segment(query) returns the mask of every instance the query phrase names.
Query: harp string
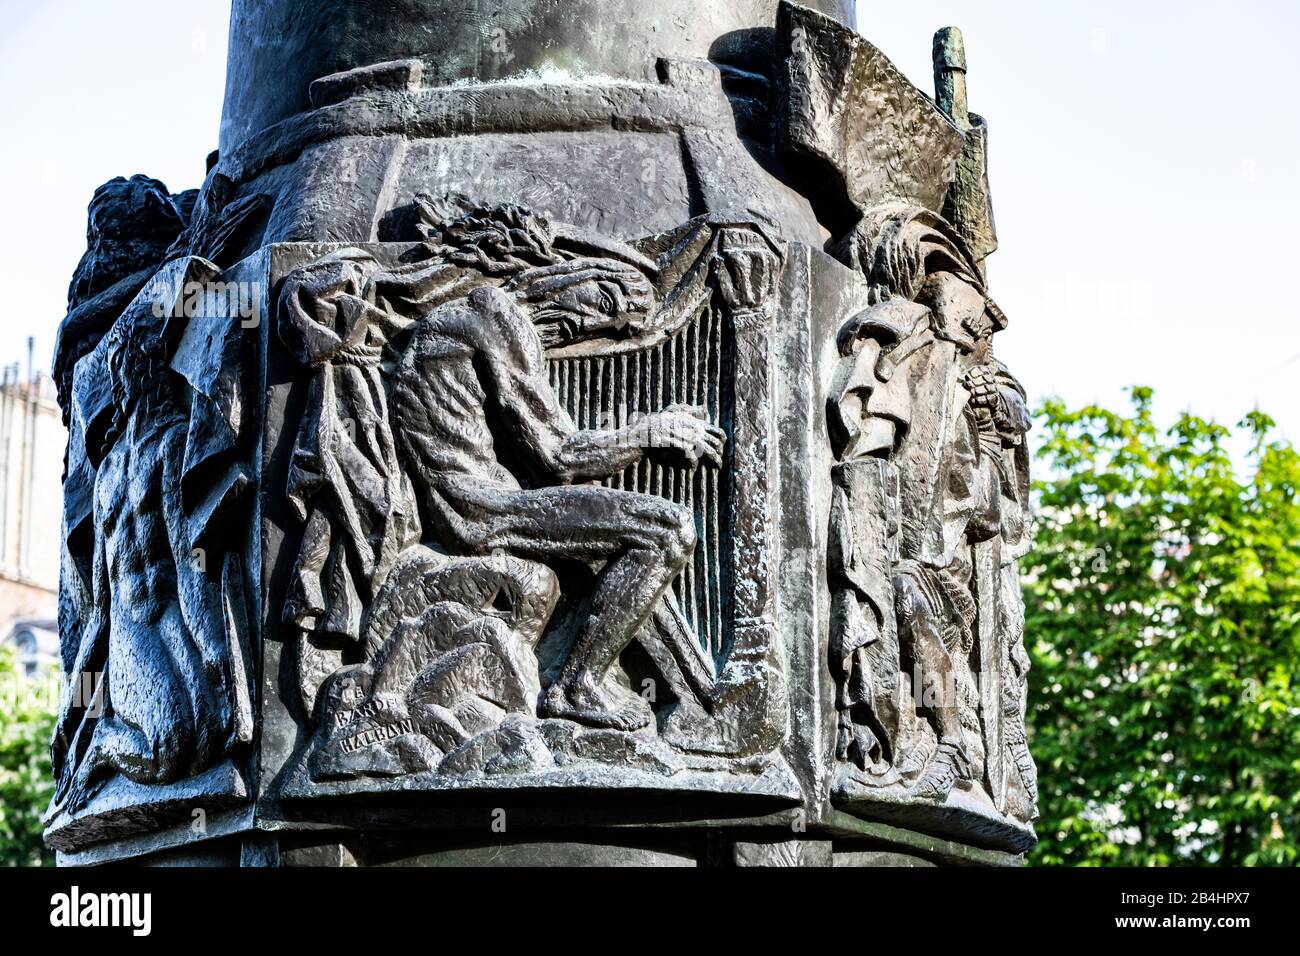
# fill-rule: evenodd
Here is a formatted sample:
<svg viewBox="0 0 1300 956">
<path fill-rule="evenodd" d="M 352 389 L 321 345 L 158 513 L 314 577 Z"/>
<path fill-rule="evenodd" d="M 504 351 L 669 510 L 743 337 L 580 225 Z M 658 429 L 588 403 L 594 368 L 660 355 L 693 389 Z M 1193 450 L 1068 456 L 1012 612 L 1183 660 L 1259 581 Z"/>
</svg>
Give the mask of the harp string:
<svg viewBox="0 0 1300 956">
<path fill-rule="evenodd" d="M 707 303 L 673 335 L 645 348 L 611 354 L 592 353 L 548 359 L 550 382 L 563 407 L 579 429 L 622 428 L 635 418 L 679 403 L 705 407 L 710 421 L 725 428 L 730 416 L 724 407 L 720 381 L 727 344 L 725 324 Z M 725 616 L 722 598 L 722 520 L 726 485 L 720 469 L 710 464 L 689 465 L 654 456 L 600 481 L 605 487 L 656 495 L 686 507 L 694 516 L 699 541 L 693 560 L 672 585 L 673 596 L 703 648 L 720 666 L 725 655 Z"/>
</svg>

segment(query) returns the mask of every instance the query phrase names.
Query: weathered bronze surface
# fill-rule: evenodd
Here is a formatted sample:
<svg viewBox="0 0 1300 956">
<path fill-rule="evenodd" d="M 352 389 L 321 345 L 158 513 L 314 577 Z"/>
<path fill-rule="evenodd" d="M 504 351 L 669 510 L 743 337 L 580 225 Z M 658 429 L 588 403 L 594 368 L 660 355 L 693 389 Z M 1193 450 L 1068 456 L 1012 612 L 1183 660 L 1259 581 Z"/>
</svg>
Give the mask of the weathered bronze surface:
<svg viewBox="0 0 1300 956">
<path fill-rule="evenodd" d="M 1007 318 L 989 296 L 983 262 L 996 247 L 986 168 L 987 125 L 967 107 L 965 47 L 951 27 L 935 36 L 936 98 L 921 93 L 852 28 L 852 3 L 700 0 L 656 2 L 235 0 L 222 141 L 201 191 L 176 195 L 147 177 L 111 181 L 97 193 L 55 360 L 69 440 L 60 621 L 67 683 L 54 750 L 58 787 L 46 834 L 66 862 L 177 858 L 279 865 L 393 864 L 894 865 L 1014 862 L 1034 841 L 1036 779 L 1024 732 L 1027 656 L 1015 563 L 1030 544 L 1025 392 L 993 352 Z"/>
</svg>

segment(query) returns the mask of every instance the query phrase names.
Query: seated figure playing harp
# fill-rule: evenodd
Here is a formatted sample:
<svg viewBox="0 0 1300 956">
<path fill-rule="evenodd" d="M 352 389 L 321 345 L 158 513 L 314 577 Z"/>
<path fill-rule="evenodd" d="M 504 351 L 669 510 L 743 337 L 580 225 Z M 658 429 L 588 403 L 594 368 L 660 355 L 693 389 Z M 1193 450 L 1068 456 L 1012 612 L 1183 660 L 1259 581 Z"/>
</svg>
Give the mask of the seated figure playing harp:
<svg viewBox="0 0 1300 956">
<path fill-rule="evenodd" d="M 588 483 L 621 472 L 653 448 L 679 453 L 691 462 L 720 460 L 726 435 L 697 408 L 679 405 L 645 415 L 618 430 L 578 430 L 550 387 L 543 349 L 634 329 L 651 311 L 655 294 L 644 275 L 625 261 L 587 256 L 519 271 L 504 287 L 484 286 L 428 312 L 414 324 L 389 384 L 391 422 L 396 446 L 419 496 L 422 517 L 450 551 L 465 555 L 507 554 L 541 562 L 564 559 L 603 563 L 586 615 L 559 674 L 542 697 L 540 715 L 573 720 L 590 726 L 632 731 L 649 725 L 653 716 L 645 700 L 604 680 L 610 668 L 652 615 L 658 614 L 664 593 L 691 558 L 697 541 L 693 515 L 685 508 L 659 497 Z"/>
</svg>

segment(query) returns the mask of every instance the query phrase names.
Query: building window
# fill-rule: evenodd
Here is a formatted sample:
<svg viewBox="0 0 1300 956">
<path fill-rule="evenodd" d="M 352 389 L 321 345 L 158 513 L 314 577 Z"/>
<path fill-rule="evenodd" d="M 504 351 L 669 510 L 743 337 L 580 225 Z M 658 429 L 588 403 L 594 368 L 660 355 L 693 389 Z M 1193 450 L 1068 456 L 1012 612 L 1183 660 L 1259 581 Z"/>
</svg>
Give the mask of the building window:
<svg viewBox="0 0 1300 956">
<path fill-rule="evenodd" d="M 39 656 L 38 643 L 35 635 L 30 631 L 21 631 L 15 637 L 15 643 L 17 647 L 19 659 L 23 666 L 24 672 L 28 678 L 35 676 L 39 666 Z"/>
</svg>

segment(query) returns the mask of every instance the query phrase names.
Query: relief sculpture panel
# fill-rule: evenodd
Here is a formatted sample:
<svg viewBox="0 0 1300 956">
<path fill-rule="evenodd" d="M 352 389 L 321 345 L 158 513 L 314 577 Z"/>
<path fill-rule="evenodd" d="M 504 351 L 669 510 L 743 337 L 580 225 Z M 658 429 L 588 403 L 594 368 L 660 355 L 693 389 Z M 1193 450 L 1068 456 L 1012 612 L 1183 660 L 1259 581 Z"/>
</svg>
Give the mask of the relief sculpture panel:
<svg viewBox="0 0 1300 956">
<path fill-rule="evenodd" d="M 899 203 L 871 209 L 836 251 L 868 281 L 870 305 L 842 326 L 827 416 L 836 460 L 829 543 L 832 598 L 831 662 L 837 685 L 837 799 L 905 820 L 934 818 L 925 808 L 955 809 L 991 832 L 1021 840 L 1035 815 L 1036 780 L 1024 733 L 1026 657 L 1016 563 L 1030 543 L 1026 434 L 1030 424 L 1023 388 L 993 353 L 993 336 L 1006 325 L 1006 317 L 987 293 L 982 271 L 954 229 L 936 213 Z"/>
<path fill-rule="evenodd" d="M 252 602 L 248 562 L 255 415 L 248 397 L 255 337 L 237 314 L 192 293 L 215 282 L 222 272 L 211 260 L 182 255 L 163 265 L 65 373 L 70 439 L 66 463 L 59 618 L 65 679 L 53 743 L 55 796 L 47 817 L 56 844 L 106 827 L 98 818 L 123 805 L 145 805 L 160 819 L 238 802 L 249 794 L 243 765 L 254 736 Z"/>
<path fill-rule="evenodd" d="M 665 235 L 629 245 L 554 224 L 520 206 L 476 208 L 462 200 L 420 198 L 413 206 L 419 241 L 393 260 L 393 248 L 338 248 L 294 269 L 280 285 L 277 335 L 309 377 L 307 405 L 294 445 L 286 492 L 302 531 L 282 617 L 295 634 L 298 695 L 313 728 L 291 796 L 401 776 L 418 790 L 489 776 L 581 774 L 594 768 L 669 778 L 683 772 L 765 774 L 790 789 L 778 753 L 788 720 L 785 663 L 769 594 L 770 334 L 784 254 L 783 246 L 753 224 L 695 220 Z"/>
<path fill-rule="evenodd" d="M 430 30 L 459 16 L 451 0 L 385 5 L 234 0 L 226 115 L 201 188 L 174 195 L 152 178 L 114 179 L 97 190 L 52 369 L 68 430 L 59 608 L 65 692 L 52 749 L 57 785 L 46 838 L 75 862 L 118 861 L 203 844 L 196 859 L 389 861 L 491 858 L 508 842 L 466 828 L 483 806 L 525 805 L 539 853 L 519 842 L 520 857 L 553 860 L 562 844 L 598 859 L 674 858 L 714 865 L 824 865 L 844 859 L 1013 863 L 1033 842 L 1037 781 L 1025 734 L 1027 658 L 1016 564 L 1031 542 L 1026 393 L 994 349 L 1007 318 L 990 296 L 983 262 L 995 249 L 985 121 L 969 111 L 962 35 L 947 27 L 934 37 L 935 95 L 922 92 L 851 24 L 850 2 L 614 2 L 598 29 L 554 4 L 500 0 L 500 26 L 521 74 L 474 32 Z M 192 811 L 215 814 L 191 831 Z"/>
</svg>

